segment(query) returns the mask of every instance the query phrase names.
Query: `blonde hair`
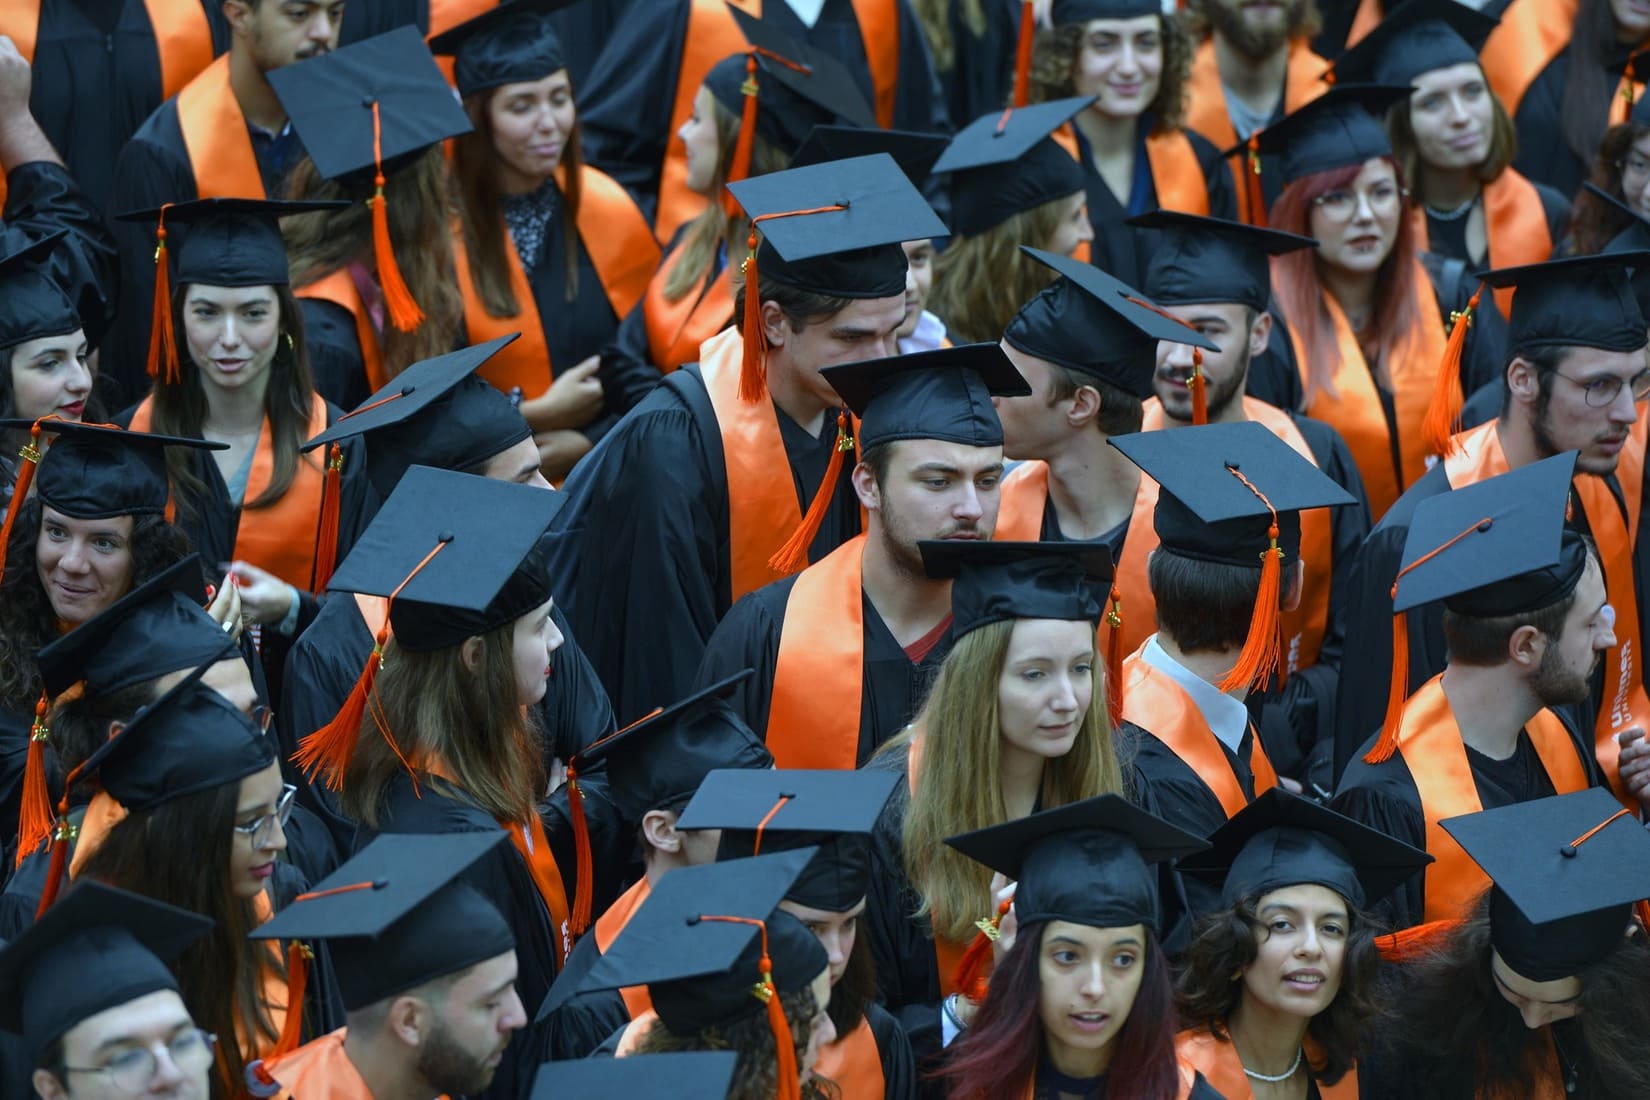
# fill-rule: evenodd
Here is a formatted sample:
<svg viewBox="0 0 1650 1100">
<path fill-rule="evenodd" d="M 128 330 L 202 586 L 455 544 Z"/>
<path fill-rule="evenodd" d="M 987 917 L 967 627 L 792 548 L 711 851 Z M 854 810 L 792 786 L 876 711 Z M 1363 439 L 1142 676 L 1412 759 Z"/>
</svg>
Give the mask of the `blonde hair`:
<svg viewBox="0 0 1650 1100">
<path fill-rule="evenodd" d="M 1015 623 L 1011 619 L 983 626 L 960 637 L 942 664 L 928 698 L 909 730 L 882 751 L 900 751 L 917 731 L 921 732 L 920 782 L 915 783 L 903 825 L 903 855 L 906 873 L 922 900 L 917 916 L 930 916 L 939 936 L 965 943 L 974 934 L 974 922 L 988 913 L 991 870 L 944 844 L 945 838 L 1009 820 L 1000 784 L 992 780 L 1000 770 L 1002 741 L 997 690 Z M 1106 709 L 1103 665 L 1098 659 L 1093 663 L 1091 699 L 1070 752 L 1045 763 L 1039 803 L 1044 810 L 1107 793 L 1129 793 Z"/>
<path fill-rule="evenodd" d="M 928 308 L 944 321 L 949 332 L 958 343 L 997 342 L 1019 309 L 1058 277 L 1054 271 L 1020 252 L 1021 244 L 1045 249 L 1055 236 L 1069 196 L 1065 196 L 1013 215 L 980 235 L 957 237 L 935 260 L 933 284 Z"/>
</svg>

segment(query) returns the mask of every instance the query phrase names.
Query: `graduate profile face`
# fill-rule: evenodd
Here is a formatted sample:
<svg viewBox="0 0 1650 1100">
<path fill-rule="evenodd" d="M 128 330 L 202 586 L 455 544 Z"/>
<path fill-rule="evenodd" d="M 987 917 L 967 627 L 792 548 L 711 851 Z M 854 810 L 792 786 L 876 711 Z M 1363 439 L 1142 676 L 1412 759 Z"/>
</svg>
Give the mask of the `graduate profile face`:
<svg viewBox="0 0 1650 1100">
<path fill-rule="evenodd" d="M 1620 170 L 1621 189 L 1624 201 L 1642 216 L 1650 217 L 1650 132 L 1635 140 L 1630 146 L 1621 163 Z"/>
<path fill-rule="evenodd" d="M 525 706 L 536 704 L 543 698 L 552 669 L 552 655 L 566 641 L 551 616 L 553 601 L 547 601 L 531 612 L 517 619 L 512 629 L 512 660 L 519 704 Z"/>
<path fill-rule="evenodd" d="M 6 415 L 31 420 L 53 415 L 68 420 L 80 421 L 95 378 L 88 360 L 89 346 L 83 331 L 77 330 L 66 335 L 43 337 L 18 344 L 6 353 L 11 409 Z"/>
<path fill-rule="evenodd" d="M 927 540 L 985 540 L 993 533 L 999 509 L 1003 461 L 1000 447 L 975 447 L 939 440 L 899 440 L 882 445 L 890 448 L 884 474 L 879 480 L 869 465 L 862 463 L 854 472 L 855 489 L 871 516 L 871 536 L 891 558 L 919 576 L 924 575 L 918 543 Z"/>
<path fill-rule="evenodd" d="M 1075 254 L 1080 245 L 1093 240 L 1093 231 L 1086 207 L 1086 193 L 1076 192 L 1054 202 L 1059 208 L 1059 217 L 1050 238 L 1040 246 L 1046 250 L 1067 257 Z"/>
<path fill-rule="evenodd" d="M 1575 347 L 1566 350 L 1554 370 L 1541 372 L 1520 356 L 1508 366 L 1508 384 L 1516 401 L 1533 405 L 1533 431 L 1538 445 L 1545 454 L 1558 454 L 1571 449 L 1578 451 L 1577 470 L 1602 476 L 1613 473 L 1640 410 L 1632 396 L 1632 380 L 1645 370 L 1645 351 L 1615 352 L 1595 348 Z M 1595 406 L 1588 402 L 1588 388 L 1598 381 L 1612 378 L 1621 382 L 1620 390 L 1607 405 Z"/>
<path fill-rule="evenodd" d="M 840 398 L 820 373 L 823 368 L 898 355 L 897 334 L 906 314 L 904 293 L 878 299 L 855 299 L 835 314 L 794 327 L 776 302 L 763 302 L 761 318 L 769 346 L 767 361 L 771 387 L 775 392 L 804 390 L 828 409 L 840 405 Z"/>
<path fill-rule="evenodd" d="M 931 293 L 933 277 L 934 246 L 932 240 L 926 238 L 902 243 L 908 266 L 905 296 L 905 318 L 896 334 L 901 338 L 909 338 L 914 332 Z"/>
<path fill-rule="evenodd" d="M 1271 326 L 1271 315 L 1237 303 L 1163 306 L 1164 311 L 1184 321 L 1220 348 L 1215 352 L 1203 351 L 1202 370 L 1205 381 L 1208 418 L 1211 423 L 1221 422 L 1225 415 L 1239 411 L 1251 358 L 1265 349 Z M 1190 383 L 1194 366 L 1193 350 L 1189 345 L 1160 341 L 1157 346 L 1156 370 L 1152 387 L 1170 420 L 1190 424 L 1193 416 Z"/>
<path fill-rule="evenodd" d="M 712 186 L 720 156 L 720 142 L 715 121 L 716 101 L 711 91 L 703 85 L 694 97 L 691 114 L 678 129 L 676 135 L 683 145 L 686 153 L 686 187 L 697 194 L 708 194 Z"/>
<path fill-rule="evenodd" d="M 513 950 L 474 965 L 446 988 L 445 996 L 430 999 L 433 1018 L 421 1040 L 417 1055 L 417 1068 L 426 1083 L 435 1091 L 453 1096 L 480 1093 L 490 1084 L 516 1030 L 527 1024 L 526 1014 L 515 986 L 519 966 Z"/>
<path fill-rule="evenodd" d="M 563 69 L 536 81 L 505 84 L 486 93 L 486 116 L 492 147 L 499 164 L 498 186 L 505 194 L 524 194 L 535 190 L 554 174 L 573 135 L 576 113 L 568 70 Z"/>
<path fill-rule="evenodd" d="M 343 0 L 225 0 L 223 11 L 234 32 L 236 43 L 249 50 L 259 72 L 266 72 L 330 52 L 338 47 L 345 4 Z"/>
<path fill-rule="evenodd" d="M 1038 958 L 1039 991 L 1037 1008 L 1048 1056 L 1058 1070 L 1076 1076 L 1093 1076 L 1105 1067 L 1136 1000 L 1145 970 L 1147 936 L 1143 924 L 1116 928 L 1099 928 L 1055 919 L 1043 928 Z"/>
<path fill-rule="evenodd" d="M 1079 400 L 1098 399 L 1094 387 L 1079 387 L 1078 393 L 1056 400 L 1058 389 L 1052 365 L 1048 361 L 1026 354 L 1003 340 L 999 346 L 1028 384 L 1030 394 L 1011 396 L 993 396 L 992 400 L 1003 429 L 1005 457 L 1016 460 L 1043 459 L 1057 453 L 1074 430 L 1093 431 L 1092 416 L 1081 419 L 1075 406 Z M 1079 397 L 1086 388 L 1088 397 Z"/>
<path fill-rule="evenodd" d="M 817 1011 L 811 1025 L 809 1042 L 799 1066 L 801 1080 L 805 1082 L 811 1079 L 822 1049 L 839 1038 L 834 1025 L 827 1010 L 831 986 L 830 971 L 828 967 L 814 979 L 810 986 L 817 1007 Z"/>
<path fill-rule="evenodd" d="M 36 573 L 57 618 L 76 626 L 110 606 L 130 589 L 135 571 L 131 544 L 135 521 L 131 515 L 87 520 L 72 518 L 44 504 L 36 547 Z"/>
<path fill-rule="evenodd" d="M 1094 624 L 1088 622 L 1036 619 L 1015 620 L 998 681 L 999 730 L 1005 754 L 1011 751 L 1045 760 L 1059 758 L 1069 753 L 1082 730 L 1089 708 L 1093 704 L 1096 654 Z"/>
<path fill-rule="evenodd" d="M 1574 600 L 1558 635 L 1547 638 L 1531 682 L 1535 694 L 1545 707 L 1584 702 L 1590 696 L 1592 675 L 1607 650 L 1617 644 L 1614 630 L 1615 614 L 1606 601 L 1606 592 L 1601 568 L 1596 557 L 1590 557 L 1574 593 Z"/>
<path fill-rule="evenodd" d="M 183 315 L 188 354 L 208 392 L 253 389 L 266 385 L 281 336 L 280 307 L 274 287 L 216 287 L 195 283 L 186 288 Z"/>
<path fill-rule="evenodd" d="M 159 990 L 97 1014 L 72 1027 L 62 1038 L 62 1065 L 69 1068 L 60 1075 L 41 1068 L 34 1075 L 35 1089 L 47 1100 L 205 1100 L 209 1093 L 208 1077 L 214 1049 L 193 1022 L 178 993 L 170 990 Z"/>
<path fill-rule="evenodd" d="M 1162 17 L 1149 14 L 1128 19 L 1094 19 L 1085 24 L 1074 73 L 1074 95 L 1098 97 L 1089 109 L 1103 116 L 1116 119 L 1132 119 L 1142 114 L 1156 97 L 1161 81 L 1164 51 Z"/>
</svg>

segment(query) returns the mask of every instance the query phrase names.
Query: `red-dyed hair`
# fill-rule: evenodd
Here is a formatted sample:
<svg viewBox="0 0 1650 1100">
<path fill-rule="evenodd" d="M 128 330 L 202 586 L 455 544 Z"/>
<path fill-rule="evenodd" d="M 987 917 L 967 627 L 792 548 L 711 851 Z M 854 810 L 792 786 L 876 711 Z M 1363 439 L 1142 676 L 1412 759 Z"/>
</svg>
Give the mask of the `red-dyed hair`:
<svg viewBox="0 0 1650 1100">
<path fill-rule="evenodd" d="M 1332 322 L 1324 305 L 1316 250 L 1301 250 L 1272 258 L 1272 285 L 1287 322 L 1305 355 L 1305 401 L 1309 404 L 1320 390 L 1337 397 L 1332 378 L 1340 363 Z M 1375 336 L 1381 361 L 1390 363 L 1396 350 L 1416 324 L 1414 287 L 1416 246 L 1412 221 L 1407 210 L 1400 213 L 1394 246 L 1377 273 L 1375 308 L 1365 333 Z M 1314 200 L 1332 191 L 1348 188 L 1363 166 L 1353 165 L 1304 176 L 1287 185 L 1270 211 L 1268 222 L 1272 229 L 1311 236 L 1310 215 Z M 1401 168 L 1389 157 L 1381 158 L 1393 167 L 1400 189 L 1405 186 Z"/>
<path fill-rule="evenodd" d="M 1043 1053 L 1043 1031 L 1038 1006 L 1041 991 L 1039 964 L 1041 945 L 1047 921 L 1020 927 L 1013 946 L 992 975 L 988 994 L 972 1024 L 946 1052 L 944 1064 L 933 1076 L 944 1079 L 950 1100 L 988 1100 L 1017 1095 L 1033 1080 Z M 1141 986 L 1119 1035 L 1107 1074 L 1107 1095 L 1139 1100 L 1174 1100 L 1180 1087 L 1174 1039 L 1178 1026 L 1170 979 L 1157 938 L 1147 930 Z"/>
</svg>

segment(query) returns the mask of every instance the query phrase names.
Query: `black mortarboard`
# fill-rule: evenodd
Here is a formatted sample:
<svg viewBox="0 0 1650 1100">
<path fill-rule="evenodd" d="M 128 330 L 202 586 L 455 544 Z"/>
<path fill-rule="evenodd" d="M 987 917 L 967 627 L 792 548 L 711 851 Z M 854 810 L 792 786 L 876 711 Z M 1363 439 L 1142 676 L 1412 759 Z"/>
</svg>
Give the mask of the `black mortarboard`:
<svg viewBox="0 0 1650 1100">
<path fill-rule="evenodd" d="M 462 98 L 509 83 L 535 82 L 567 67 L 563 49 L 550 15 L 576 0 L 509 0 L 428 39 L 429 50 L 437 56 L 455 56 L 454 81 Z"/>
<path fill-rule="evenodd" d="M 1160 0 L 1053 0 L 1050 15 L 1051 25 L 1056 27 L 1098 19 L 1126 19 L 1149 15 L 1163 15 L 1163 9 Z"/>
<path fill-rule="evenodd" d="M 1465 62 L 1478 63 L 1478 52 L 1500 20 L 1455 0 L 1410 0 L 1390 8 L 1365 37 L 1347 49 L 1334 63 L 1332 70 L 1336 84 L 1409 85 L 1422 74 Z"/>
<path fill-rule="evenodd" d="M 1583 188 L 1597 199 L 1609 206 L 1628 219 L 1626 227 L 1609 240 L 1600 251 L 1604 254 L 1650 252 L 1650 221 L 1636 209 L 1614 195 L 1590 182 L 1583 182 Z M 1650 319 L 1650 264 L 1633 267 L 1629 274 L 1629 282 L 1642 313 Z"/>
<path fill-rule="evenodd" d="M 1650 252 L 1614 252 L 1485 271 L 1480 277 L 1493 288 L 1515 287 L 1508 323 L 1507 352 L 1511 356 L 1546 347 L 1589 347 L 1629 353 L 1646 345 L 1646 321 L 1633 292 L 1628 271 L 1650 265 Z"/>
<path fill-rule="evenodd" d="M 327 179 L 370 173 L 381 162 L 387 175 L 396 160 L 415 155 L 442 141 L 473 129 L 416 27 L 409 25 L 354 43 L 304 63 L 276 69 L 266 75 L 320 176 Z M 379 135 L 375 141 L 374 105 L 377 109 Z"/>
<path fill-rule="evenodd" d="M 1017 619 L 1055 619 L 1098 623 L 1114 571 L 1110 551 L 1102 544 L 1077 542 L 1033 542 L 944 540 L 919 542 L 926 573 L 933 578 L 954 578 L 951 598 L 953 635 L 957 637 L 993 622 Z"/>
<path fill-rule="evenodd" d="M 816 125 L 791 160 L 791 167 L 798 167 L 884 153 L 891 155 L 915 187 L 924 186 L 935 164 L 950 140 L 944 135 L 840 125 Z"/>
<path fill-rule="evenodd" d="M 538 1069 L 529 1100 L 564 1100 L 568 1097 L 619 1096 L 669 1096 L 677 1100 L 726 1100 L 739 1057 L 735 1050 L 659 1053 L 619 1058 L 584 1058 L 544 1063 Z"/>
<path fill-rule="evenodd" d="M 72 518 L 95 519 L 129 515 L 164 515 L 170 495 L 164 450 L 168 445 L 207 450 L 227 450 L 228 444 L 187 437 L 169 436 L 54 419 L 40 422 L 41 431 L 56 437 L 41 459 L 32 483 L 41 502 Z M 0 429 L 29 430 L 33 422 L 22 420 L 0 420 Z"/>
<path fill-rule="evenodd" d="M 705 776 L 718 769 L 764 769 L 773 767 L 773 759 L 762 740 L 726 701 L 728 694 L 755 674 L 749 668 L 698 691 L 592 743 L 575 755 L 572 763 L 580 770 L 605 761 L 610 798 L 627 821 L 639 822 L 648 811 L 686 800 L 698 789 Z"/>
<path fill-rule="evenodd" d="M 510 925 L 491 901 L 459 877 L 505 839 L 502 831 L 429 835 L 381 835 L 250 934 L 253 939 L 326 940 L 346 1011 L 355 1011 L 433 980 L 457 973 L 515 948 L 515 938 Z"/>
<path fill-rule="evenodd" d="M 69 334 L 83 328 L 78 311 L 70 298 L 50 275 L 50 259 L 67 235 L 63 230 L 46 235 L 0 258 L 0 349 L 8 349 L 29 340 Z"/>
<path fill-rule="evenodd" d="M 301 449 L 305 451 L 353 436 L 365 436 L 367 476 L 377 491 L 387 498 L 408 468 L 415 464 L 460 471 L 471 470 L 532 435 L 529 425 L 509 398 L 474 373 L 485 361 L 520 335 L 512 334 L 415 363 L 323 432 L 307 441 Z"/>
<path fill-rule="evenodd" d="M 1141 294 L 1092 264 L 1022 245 L 1022 251 L 1063 276 L 1022 306 L 1005 330 L 1004 340 L 1020 352 L 1096 378 L 1141 398 L 1152 397 L 1158 341 L 1167 340 L 1215 351 L 1219 348 L 1191 326 L 1160 311 Z"/>
<path fill-rule="evenodd" d="M 1355 503 L 1353 496 L 1258 422 L 1195 426 L 1190 437 L 1178 432 L 1144 432 L 1113 438 L 1109 441 L 1162 486 L 1153 524 L 1163 547 L 1193 559 L 1254 566 L 1269 544 L 1268 528 L 1276 511 L 1280 544 L 1290 562 L 1299 554 L 1299 510 Z M 1265 494 L 1264 501 L 1243 479 Z"/>
<path fill-rule="evenodd" d="M 1030 387 L 996 343 L 978 343 L 823 368 L 820 373 L 861 421 L 858 434 L 861 451 L 887 442 L 915 439 L 932 439 L 979 447 L 1001 446 L 1003 439 L 1001 424 L 991 397 L 1029 395 Z"/>
<path fill-rule="evenodd" d="M 647 984 L 655 1013 L 674 1034 L 686 1036 L 759 1013 L 765 1008 L 754 989 L 764 948 L 773 965 L 772 978 L 781 995 L 806 988 L 829 964 L 818 938 L 801 923 L 774 908 L 815 854 L 811 848 L 758 857 L 677 869 L 662 877 L 580 986 L 587 991 Z M 766 932 L 754 922 L 765 922 Z"/>
<path fill-rule="evenodd" d="M 1358 910 L 1392 892 L 1434 860 L 1427 852 L 1281 788 L 1273 788 L 1251 802 L 1209 837 L 1210 849 L 1179 862 L 1179 871 L 1222 884 L 1222 902 L 1231 906 L 1246 898 L 1291 886 L 1313 884 L 1333 890 Z"/>
<path fill-rule="evenodd" d="M 900 779 L 895 772 L 876 770 L 723 770 L 710 772 L 677 822 L 677 829 L 722 829 L 718 859 L 727 860 L 814 846 L 815 856 L 786 892 L 786 899 L 801 905 L 833 913 L 847 912 L 867 897 L 870 875 L 870 834 Z"/>
<path fill-rule="evenodd" d="M 159 991 L 180 989 L 168 964 L 214 924 L 206 917 L 91 880 L 77 881 L 47 912 L 0 952 L 0 1030 L 21 1035 L 34 1065 L 48 1046 L 89 1017 Z"/>
<path fill-rule="evenodd" d="M 1392 609 L 1397 613 L 1440 599 L 1450 610 L 1477 617 L 1496 617 L 1526 612 L 1553 605 L 1575 589 L 1590 556 L 1584 539 L 1565 523 L 1576 456 L 1572 450 L 1424 500 L 1415 510 L 1405 543 Z"/>
<path fill-rule="evenodd" d="M 890 155 L 880 154 L 800 167 L 728 184 L 729 191 L 762 233 L 756 259 L 762 277 L 802 290 L 834 297 L 865 299 L 890 297 L 904 294 L 907 266 L 901 241 L 947 235 L 948 230 Z"/>
<path fill-rule="evenodd" d="M 1159 209 L 1127 220 L 1130 225 L 1159 232 L 1148 251 L 1142 289 L 1150 299 L 1161 305 L 1242 303 L 1257 311 L 1267 309 L 1271 299 L 1270 257 L 1317 246 L 1316 239 L 1241 223 Z"/>
<path fill-rule="evenodd" d="M 1521 977 L 1540 983 L 1577 975 L 1615 950 L 1629 924 L 1632 903 L 1650 897 L 1650 838 L 1640 823 L 1617 803 L 1607 788 L 1596 788 L 1524 802 L 1444 820 L 1440 823 L 1494 882 L 1490 895 L 1491 941 L 1504 962 Z"/>
<path fill-rule="evenodd" d="M 1412 94 L 1411 86 L 1340 84 L 1258 133 L 1258 153 L 1281 155 L 1282 179 L 1287 184 L 1311 174 L 1357 165 L 1374 158 L 1392 155 L 1391 142 L 1381 120 L 1388 107 Z M 1245 142 L 1228 151 L 1228 155 L 1249 152 L 1249 145 Z"/>
<path fill-rule="evenodd" d="M 331 589 L 393 598 L 388 619 L 399 646 L 414 653 L 442 649 L 506 625 L 549 600 L 551 593 L 541 538 L 565 498 L 552 490 L 415 465 L 408 470 L 331 579 Z"/>
<path fill-rule="evenodd" d="M 106 609 L 38 651 L 36 658 L 46 692 L 55 698 L 79 680 L 84 682 L 83 696 L 94 699 L 180 670 L 197 668 L 204 662 L 218 660 L 225 650 L 225 630 L 202 609 L 206 601 L 200 556 L 191 554 L 131 590 Z"/>
<path fill-rule="evenodd" d="M 1050 135 L 1094 101 L 1092 96 L 1068 98 L 986 114 L 970 123 L 955 136 L 931 170 L 936 174 L 951 173 L 952 220 L 957 234 L 976 235 L 995 227 L 1014 215 L 1084 190 L 1085 182 L 1081 166 Z"/>
<path fill-rule="evenodd" d="M 289 216 L 348 207 L 345 201 L 279 201 L 244 198 L 209 198 L 171 204 L 164 207 L 121 213 L 116 220 L 146 224 L 180 225 L 186 227 L 170 264 L 170 284 L 174 287 L 196 284 L 229 287 L 290 285 L 288 258 L 279 219 Z"/>
<path fill-rule="evenodd" d="M 1139 808 L 1120 796 L 1108 793 L 946 839 L 947 845 L 1016 882 L 1014 910 L 1021 927 L 1034 922 L 1061 920 L 1092 927 L 1115 928 L 1143 924 L 1156 932 L 1160 917 L 1157 876 L 1149 865 L 1181 857 L 1208 847 L 1203 840 Z"/>
</svg>

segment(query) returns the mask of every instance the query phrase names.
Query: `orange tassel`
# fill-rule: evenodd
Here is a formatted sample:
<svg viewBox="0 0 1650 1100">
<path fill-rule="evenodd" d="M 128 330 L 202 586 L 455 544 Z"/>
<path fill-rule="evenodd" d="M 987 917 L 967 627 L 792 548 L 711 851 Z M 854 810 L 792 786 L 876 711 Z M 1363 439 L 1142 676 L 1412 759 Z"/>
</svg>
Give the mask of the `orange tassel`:
<svg viewBox="0 0 1650 1100">
<path fill-rule="evenodd" d="M 369 201 L 372 206 L 372 227 L 378 280 L 392 324 L 401 332 L 412 332 L 424 322 L 425 315 L 407 287 L 397 264 L 390 238 L 387 214 L 387 202 L 384 192 L 386 181 L 382 166 L 380 106 L 376 101 L 372 104 L 376 171 L 374 197 Z"/>
<path fill-rule="evenodd" d="M 1000 902 L 996 914 L 976 922 L 978 932 L 960 960 L 953 975 L 953 985 L 961 995 L 977 1003 L 984 1000 L 988 987 L 987 968 L 992 959 L 992 946 L 998 940 L 1001 921 L 1011 909 L 1013 900 L 1012 896 Z"/>
<path fill-rule="evenodd" d="M 1120 590 L 1114 580 L 1108 598 L 1110 606 L 1106 615 L 1108 630 L 1105 659 L 1107 686 L 1107 706 L 1111 724 L 1114 729 L 1121 724 L 1123 709 L 1123 693 L 1122 670 L 1124 641 L 1121 596 Z"/>
<path fill-rule="evenodd" d="M 1244 172 L 1246 219 L 1250 225 L 1263 228 L 1267 227 L 1267 212 L 1261 178 L 1261 163 L 1258 145 L 1259 131 L 1253 132 L 1247 142 L 1246 161 L 1247 170 Z"/>
<path fill-rule="evenodd" d="M 763 976 L 758 995 L 764 998 L 769 1025 L 775 1042 L 777 1070 L 777 1100 L 800 1100 L 800 1073 L 797 1062 L 794 1041 L 788 1021 L 785 1016 L 781 997 L 773 981 L 771 961 L 765 951 L 760 963 Z M 766 932 L 765 926 L 762 932 L 765 940 Z"/>
<path fill-rule="evenodd" d="M 756 76 L 758 69 L 757 55 L 753 52 L 746 57 L 746 79 L 740 88 L 743 96 L 740 129 L 727 178 L 728 183 L 738 182 L 748 178 L 757 123 L 759 103 L 758 97 L 759 85 Z M 724 191 L 722 197 L 725 212 L 730 219 L 739 218 L 740 210 L 730 191 Z"/>
<path fill-rule="evenodd" d="M 1262 555 L 1262 569 L 1254 609 L 1245 644 L 1236 664 L 1219 686 L 1222 692 L 1242 688 L 1261 688 L 1273 675 L 1282 672 L 1280 623 L 1281 567 L 1283 554 L 1278 543 L 1279 531 L 1275 519 L 1268 531 L 1270 546 Z"/>
<path fill-rule="evenodd" d="M 67 850 L 77 831 L 68 821 L 69 803 L 69 793 L 86 767 L 83 763 L 71 771 L 64 781 L 63 793 L 57 805 L 57 826 L 53 832 L 52 852 L 45 881 L 35 915 L 36 922 L 43 916 L 54 902 L 59 892 L 67 870 L 68 854 Z"/>
<path fill-rule="evenodd" d="M 1464 309 L 1452 315 L 1452 326 L 1444 354 L 1437 373 L 1432 397 L 1421 426 L 1423 444 L 1427 453 L 1444 457 L 1456 449 L 1452 436 L 1460 430 L 1460 419 L 1464 398 L 1460 377 L 1464 342 L 1485 285 L 1481 282 Z"/>
<path fill-rule="evenodd" d="M 1398 612 L 1393 616 L 1392 637 L 1392 660 L 1388 699 L 1381 733 L 1376 743 L 1363 758 L 1364 762 L 1372 765 L 1382 763 L 1390 759 L 1398 747 L 1398 738 L 1408 691 L 1408 643 L 1407 612 Z M 1397 588 L 1396 582 L 1391 590 L 1395 600 Z"/>
<path fill-rule="evenodd" d="M 36 421 L 30 431 L 30 439 L 18 450 L 21 461 L 10 504 L 7 510 L 4 522 L 0 527 L 0 581 L 3 581 L 8 550 L 15 520 L 27 498 L 41 454 L 39 448 L 40 422 Z"/>
<path fill-rule="evenodd" d="M 304 999 L 306 995 L 309 961 L 314 956 L 309 947 L 300 941 L 294 940 L 289 943 L 287 958 L 287 1012 L 277 1043 L 264 1060 L 270 1062 L 294 1051 L 301 1045 Z"/>
<path fill-rule="evenodd" d="M 338 539 L 343 454 L 340 445 L 335 442 L 329 445 L 319 532 L 317 540 L 316 557 L 312 591 L 316 593 L 324 592 L 335 569 Z"/>
<path fill-rule="evenodd" d="M 569 927 L 573 936 L 581 936 L 591 925 L 593 860 L 583 799 L 574 763 L 569 761 L 567 781 L 569 792 L 570 813 L 576 850 L 575 893 Z"/>
<path fill-rule="evenodd" d="M 768 561 L 769 568 L 783 575 L 798 572 L 807 565 L 809 549 L 821 526 L 832 499 L 844 462 L 845 453 L 856 448 L 855 440 L 849 429 L 846 410 L 839 410 L 837 421 L 837 438 L 823 478 L 800 524 L 790 537 Z"/>
<path fill-rule="evenodd" d="M 43 690 L 36 704 L 27 753 L 22 788 L 17 849 L 15 866 L 20 868 L 25 859 L 51 838 L 52 810 L 45 775 L 44 749 L 49 735 L 47 719 L 50 696 Z"/>
<path fill-rule="evenodd" d="M 150 341 L 147 359 L 147 374 L 170 385 L 180 382 L 180 372 L 171 304 L 171 291 L 165 213 L 171 203 L 162 206 L 156 233 L 157 244 L 154 256 L 155 291 L 153 299 Z"/>
<path fill-rule="evenodd" d="M 1035 26 L 1035 6 L 1033 0 L 1023 0 L 1022 4 L 1016 53 L 1014 89 L 1012 104 L 1014 108 L 1023 108 L 1029 104 L 1029 81 Z"/>
<path fill-rule="evenodd" d="M 761 296 L 757 260 L 758 241 L 754 223 L 748 235 L 748 256 L 742 266 L 745 288 L 743 327 L 743 355 L 739 388 L 739 398 L 746 403 L 757 403 L 766 396 L 765 371 L 766 342 L 761 327 Z"/>
<path fill-rule="evenodd" d="M 1375 943 L 1380 956 L 1383 961 L 1403 964 L 1416 961 L 1435 953 L 1442 948 L 1447 940 L 1464 922 L 1458 918 L 1431 921 L 1377 937 Z"/>
<path fill-rule="evenodd" d="M 1193 371 L 1189 385 L 1192 401 L 1192 422 L 1194 426 L 1208 425 L 1208 416 L 1206 390 L 1206 382 L 1203 372 L 1203 350 L 1193 347 Z"/>
<path fill-rule="evenodd" d="M 362 671 L 341 709 L 329 724 L 301 739 L 292 761 L 313 780 L 319 774 L 330 791 L 342 790 L 343 777 L 353 755 L 368 702 L 373 692 L 377 674 L 382 667 L 384 647 L 388 640 L 389 626 L 386 618 L 385 626 L 381 627 Z"/>
</svg>

